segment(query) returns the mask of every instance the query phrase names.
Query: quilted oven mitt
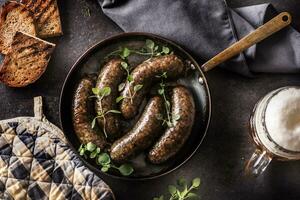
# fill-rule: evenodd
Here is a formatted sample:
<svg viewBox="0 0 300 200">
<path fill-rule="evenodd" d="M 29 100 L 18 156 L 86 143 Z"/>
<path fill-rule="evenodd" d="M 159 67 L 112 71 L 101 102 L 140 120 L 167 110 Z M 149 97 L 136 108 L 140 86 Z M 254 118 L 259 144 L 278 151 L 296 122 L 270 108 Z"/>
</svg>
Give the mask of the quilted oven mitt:
<svg viewBox="0 0 300 200">
<path fill-rule="evenodd" d="M 26 199 L 43 200 L 43 199 L 58 200 L 72 199 L 76 200 L 87 199 L 85 200 L 103 199 L 108 200 L 115 199 L 111 189 L 98 177 L 83 165 L 81 161 L 70 148 L 61 130 L 52 124 L 43 116 L 42 109 L 42 97 L 34 97 L 34 117 L 21 117 L 0 121 L 0 199 L 9 199 L 22 200 Z"/>
</svg>

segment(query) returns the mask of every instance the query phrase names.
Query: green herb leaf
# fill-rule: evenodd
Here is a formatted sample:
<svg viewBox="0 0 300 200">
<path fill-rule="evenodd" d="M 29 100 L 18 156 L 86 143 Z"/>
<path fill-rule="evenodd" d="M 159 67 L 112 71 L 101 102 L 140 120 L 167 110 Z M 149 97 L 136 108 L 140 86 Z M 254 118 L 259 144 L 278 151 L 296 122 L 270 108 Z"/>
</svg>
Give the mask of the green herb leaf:
<svg viewBox="0 0 300 200">
<path fill-rule="evenodd" d="M 126 70 L 128 69 L 128 64 L 125 62 L 121 62 L 121 66 Z"/>
<path fill-rule="evenodd" d="M 107 166 L 102 166 L 101 171 L 105 173 L 109 170 L 109 167 Z"/>
<path fill-rule="evenodd" d="M 150 49 L 153 49 L 155 44 L 154 43 L 152 40 L 148 39 L 146 41 L 146 47 Z"/>
<path fill-rule="evenodd" d="M 85 153 L 85 150 L 83 149 L 81 149 L 79 153 L 82 157 Z"/>
<path fill-rule="evenodd" d="M 117 114 L 121 114 L 122 113 L 118 110 L 110 110 L 106 112 L 106 114 L 111 113 Z"/>
<path fill-rule="evenodd" d="M 131 51 L 127 48 L 125 47 L 123 50 L 122 55 L 125 59 L 126 58 L 130 55 Z"/>
<path fill-rule="evenodd" d="M 87 159 L 87 154 L 86 156 L 85 151 L 89 151 L 90 152 L 89 156 L 91 159 L 95 159 L 97 164 L 100 165 L 101 165 L 101 170 L 102 172 L 106 172 L 112 167 L 119 170 L 120 173 L 124 176 L 129 176 L 134 170 L 131 165 L 127 164 L 124 164 L 119 167 L 115 166 L 112 162 L 111 164 L 111 159 L 109 154 L 104 152 L 105 153 L 100 153 L 101 151 L 101 149 L 91 142 L 90 142 L 86 144 L 87 145 L 81 144 L 78 150 L 80 155 Z"/>
<path fill-rule="evenodd" d="M 170 103 L 167 99 L 165 102 L 168 107 L 169 110 L 170 107 Z"/>
<path fill-rule="evenodd" d="M 160 89 L 158 89 L 158 93 L 159 95 L 163 95 L 164 93 L 164 89 L 162 88 Z"/>
<path fill-rule="evenodd" d="M 102 110 L 101 110 L 98 112 L 97 113 L 98 116 L 96 117 L 102 117 L 104 114 Z"/>
<path fill-rule="evenodd" d="M 157 51 L 159 47 L 160 46 L 155 46 L 154 49 L 154 51 Z"/>
<path fill-rule="evenodd" d="M 96 149 L 97 154 L 98 154 L 102 151 L 101 150 L 98 146 Z"/>
<path fill-rule="evenodd" d="M 175 122 L 179 120 L 180 119 L 180 115 L 178 114 L 174 114 L 172 117 L 173 122 Z"/>
<path fill-rule="evenodd" d="M 127 80 L 129 81 L 127 82 L 132 82 L 133 80 L 133 76 L 132 75 L 128 75 Z"/>
<path fill-rule="evenodd" d="M 101 153 L 98 157 L 98 163 L 99 163 L 104 166 L 105 166 L 110 163 L 111 160 L 110 159 L 109 155 L 106 153 Z"/>
<path fill-rule="evenodd" d="M 92 151 L 94 152 L 90 153 L 90 158 L 92 159 L 96 157 L 98 153 L 96 152 L 98 151 Z"/>
<path fill-rule="evenodd" d="M 96 122 L 96 117 L 92 120 L 91 127 L 92 125 L 92 130 L 95 126 Z"/>
<path fill-rule="evenodd" d="M 89 142 L 88 144 L 87 142 L 86 149 L 87 151 L 92 152 L 96 149 L 96 145 L 91 142 Z"/>
<path fill-rule="evenodd" d="M 136 92 L 140 90 L 141 88 L 142 90 L 143 85 L 139 84 L 135 85 L 133 89 L 135 93 Z"/>
<path fill-rule="evenodd" d="M 163 72 L 161 76 L 161 77 L 166 79 L 167 77 L 167 72 Z"/>
<path fill-rule="evenodd" d="M 98 95 L 99 95 L 100 91 L 100 89 L 98 88 L 92 88 L 92 90 L 93 94 Z"/>
<path fill-rule="evenodd" d="M 81 144 L 78 150 L 80 155 L 83 156 L 85 153 L 85 145 L 83 144 Z"/>
<path fill-rule="evenodd" d="M 127 164 L 122 164 L 118 169 L 123 176 L 128 176 L 133 173 L 134 170 L 131 165 Z"/>
<path fill-rule="evenodd" d="M 124 96 L 120 96 L 116 98 L 116 103 L 118 103 L 125 98 Z"/>
<path fill-rule="evenodd" d="M 177 188 L 173 185 L 169 185 L 168 188 L 169 193 L 173 196 L 174 195 L 176 194 L 177 190 Z"/>
<path fill-rule="evenodd" d="M 100 95 L 104 97 L 105 96 L 106 96 L 110 95 L 111 91 L 111 88 L 109 87 L 103 87 L 100 91 Z"/>
<path fill-rule="evenodd" d="M 176 188 L 177 187 L 173 185 L 169 185 L 168 188 L 170 195 L 168 199 L 171 200 L 184 200 L 188 199 L 190 200 L 195 199 L 199 199 L 199 196 L 195 193 L 192 191 L 195 190 L 200 184 L 200 180 L 199 178 L 195 178 L 192 182 L 192 186 L 188 188 L 187 183 L 187 181 L 183 178 L 181 178 L 177 180 L 177 185 L 180 186 L 180 189 Z M 159 196 L 161 197 L 156 197 L 152 200 L 163 200 L 163 197 Z"/>
<path fill-rule="evenodd" d="M 124 88 L 126 84 L 125 83 L 121 83 L 120 85 L 119 83 L 118 90 L 120 93 Z"/>
<path fill-rule="evenodd" d="M 199 187 L 201 182 L 200 183 L 200 178 L 196 178 L 194 179 L 193 179 L 192 183 L 192 187 L 195 188 Z"/>
<path fill-rule="evenodd" d="M 168 47 L 164 46 L 162 47 L 162 51 L 164 54 L 168 54 L 170 51 L 170 49 Z"/>
<path fill-rule="evenodd" d="M 173 127 L 173 123 L 172 123 L 168 121 L 167 122 L 167 126 L 169 127 Z"/>
<path fill-rule="evenodd" d="M 79 152 L 80 150 L 85 148 L 84 145 L 85 144 L 81 144 L 79 148 L 78 149 Z"/>
</svg>

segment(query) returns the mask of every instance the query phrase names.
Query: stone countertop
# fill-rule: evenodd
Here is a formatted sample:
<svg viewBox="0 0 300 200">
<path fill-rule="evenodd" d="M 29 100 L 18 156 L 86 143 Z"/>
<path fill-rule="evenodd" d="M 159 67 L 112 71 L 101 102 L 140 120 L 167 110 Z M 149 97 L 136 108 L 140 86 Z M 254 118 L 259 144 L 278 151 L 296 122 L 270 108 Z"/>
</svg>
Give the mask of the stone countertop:
<svg viewBox="0 0 300 200">
<path fill-rule="evenodd" d="M 116 195 L 117 199 L 152 199 L 152 197 L 167 193 L 167 186 L 176 182 L 176 179 L 182 176 L 189 180 L 195 177 L 200 177 L 202 184 L 199 193 L 202 200 L 212 200 L 221 199 L 226 200 L 239 199 L 243 200 L 278 199 L 287 199 L 292 200 L 300 199 L 300 162 L 273 162 L 262 176 L 256 179 L 248 179 L 243 176 L 243 171 L 245 160 L 250 157 L 254 149 L 248 133 L 248 126 L 249 116 L 254 105 L 258 99 L 268 92 L 279 87 L 290 85 L 300 85 L 299 75 L 260 75 L 252 80 L 220 69 L 216 69 L 208 73 L 207 77 L 212 97 L 212 118 L 208 134 L 196 155 L 187 163 L 173 173 L 157 179 L 145 181 L 127 181 L 115 180 L 104 175 L 102 177 L 111 187 Z M 71 66 L 81 54 L 96 42 L 121 32 L 120 28 L 104 15 L 99 7 L 94 1 L 75 0 L 59 1 L 61 14 L 64 36 L 50 40 L 56 43 L 57 47 L 46 72 L 36 83 L 28 87 L 19 89 L 9 88 L 0 83 L 0 119 L 3 119 L 27 115 L 32 116 L 33 97 L 40 95 L 44 97 L 45 107 L 45 113 L 48 119 L 55 124 L 59 125 L 58 110 L 60 91 L 64 80 Z M 287 10 L 292 13 L 294 20 L 294 26 L 300 30 L 300 1 L 294 0 L 279 1 L 273 0 L 275 7 L 279 10 Z M 262 0 L 228 0 L 228 4 L 235 7 L 245 5 L 267 2 Z M 87 16 L 83 9 L 87 6 L 91 9 L 91 16 Z"/>
</svg>

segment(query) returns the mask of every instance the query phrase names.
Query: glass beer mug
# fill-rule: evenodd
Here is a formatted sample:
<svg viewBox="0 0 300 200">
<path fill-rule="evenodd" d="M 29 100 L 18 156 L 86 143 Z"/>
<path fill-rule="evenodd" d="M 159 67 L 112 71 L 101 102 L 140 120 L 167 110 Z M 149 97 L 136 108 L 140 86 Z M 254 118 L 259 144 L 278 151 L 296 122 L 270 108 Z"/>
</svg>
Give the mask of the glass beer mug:
<svg viewBox="0 0 300 200">
<path fill-rule="evenodd" d="M 260 100 L 255 106 L 250 119 L 250 133 L 253 140 L 256 145 L 256 149 L 251 158 L 246 162 L 246 173 L 258 176 L 264 171 L 273 159 L 285 161 L 292 160 L 300 160 L 300 87 L 286 87 L 280 88 L 269 93 Z"/>
</svg>

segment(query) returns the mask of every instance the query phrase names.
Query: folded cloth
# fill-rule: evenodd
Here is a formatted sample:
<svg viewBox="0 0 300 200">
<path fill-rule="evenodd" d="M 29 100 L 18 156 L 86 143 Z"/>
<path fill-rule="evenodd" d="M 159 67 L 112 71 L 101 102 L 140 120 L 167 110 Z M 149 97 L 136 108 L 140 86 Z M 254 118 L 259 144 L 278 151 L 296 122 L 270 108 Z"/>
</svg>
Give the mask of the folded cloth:
<svg viewBox="0 0 300 200">
<path fill-rule="evenodd" d="M 131 0 L 98 0 L 104 13 L 120 26 L 125 31 L 131 31 L 148 32 L 160 35 L 168 38 L 178 43 L 184 47 L 199 58 L 205 60 L 209 59 L 276 15 L 276 11 L 271 4 L 263 4 L 233 9 L 227 7 L 226 0 Z M 300 71 L 300 34 L 293 27 L 288 27 L 275 34 L 258 44 L 251 47 L 244 52 L 227 62 L 224 66 L 230 70 L 250 77 L 255 72 L 291 73 Z"/>
<path fill-rule="evenodd" d="M 83 165 L 83 163 L 77 155 L 72 150 L 68 144 L 61 130 L 46 120 L 42 113 L 42 104 L 41 97 L 35 97 L 35 117 L 21 117 L 0 121 L 0 199 L 11 200 L 9 199 L 21 200 L 25 199 L 32 200 L 42 200 L 46 199 L 53 200 L 63 200 L 67 199 L 82 200 L 111 200 L 115 199 L 111 189 L 96 175 Z"/>
</svg>

